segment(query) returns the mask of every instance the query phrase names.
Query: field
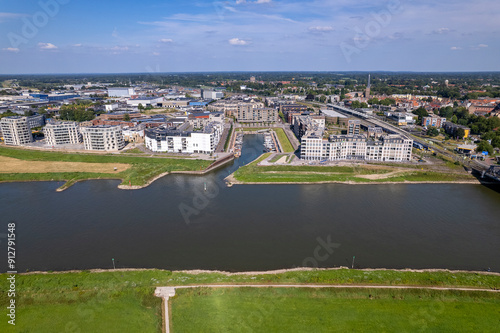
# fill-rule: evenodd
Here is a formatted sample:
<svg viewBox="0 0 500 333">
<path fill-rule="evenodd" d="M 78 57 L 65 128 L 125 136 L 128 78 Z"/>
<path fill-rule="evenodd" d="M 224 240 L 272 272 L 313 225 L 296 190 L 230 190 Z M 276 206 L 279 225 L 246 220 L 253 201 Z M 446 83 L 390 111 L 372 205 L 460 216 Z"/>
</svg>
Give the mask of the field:
<svg viewBox="0 0 500 333">
<path fill-rule="evenodd" d="M 28 161 L 2 156 L 0 156 L 0 173 L 28 173 L 73 172 L 107 173 L 120 172 L 124 171 L 131 167 L 131 164 L 111 163 L 96 163 L 74 162 L 63 162 L 41 161 Z M 114 168 L 118 168 L 115 172 Z"/>
<path fill-rule="evenodd" d="M 453 172 L 448 169 L 442 172 L 427 170 L 420 170 L 402 165 L 403 166 L 374 165 L 370 164 L 357 166 L 311 166 L 307 165 L 301 166 L 257 166 L 259 162 L 268 157 L 268 155 L 262 155 L 259 159 L 245 166 L 238 169 L 233 175 L 236 181 L 247 183 L 300 183 L 333 182 L 371 183 L 384 182 L 403 182 L 407 181 L 420 182 L 473 182 L 477 179 L 464 172 Z"/>
<path fill-rule="evenodd" d="M 275 133 L 276 132 L 278 139 L 280 142 L 284 153 L 290 153 L 295 151 L 287 136 L 282 128 L 274 128 Z"/>
<path fill-rule="evenodd" d="M 384 331 L 393 332 L 416 331 L 422 330 L 455 332 L 460 331 L 495 332 L 499 325 L 498 312 L 500 304 L 500 295 L 496 293 L 451 291 L 355 289 L 295 288 L 198 288 L 194 289 L 179 289 L 171 301 L 172 323 L 173 332 L 246 332 L 250 331 L 265 332 L 379 332 Z"/>
<path fill-rule="evenodd" d="M 157 158 L 116 155 L 109 155 L 74 153 L 51 152 L 28 150 L 0 147 L 0 156 L 25 161 L 31 165 L 45 164 L 45 169 L 23 169 L 24 173 L 12 172 L 7 172 L 0 173 L 0 181 L 25 181 L 48 180 L 67 181 L 68 186 L 79 180 L 90 179 L 121 179 L 123 184 L 127 184 L 142 186 L 155 177 L 163 173 L 175 171 L 201 171 L 208 167 L 212 161 L 201 160 L 172 158 Z M 95 169 L 83 168 L 77 172 L 69 168 L 69 164 L 60 164 L 49 171 L 48 165 L 52 163 L 64 163 L 84 163 L 79 166 L 88 166 L 86 163 L 99 164 L 99 172 Z M 113 171 L 114 166 L 120 166 L 122 171 Z M 131 166 L 125 169 L 125 165 Z"/>
<path fill-rule="evenodd" d="M 16 275 L 16 328 L 9 326 L 6 320 L 0 321 L 0 332 L 161 332 L 161 299 L 154 296 L 155 287 L 201 284 L 306 284 L 388 285 L 473 287 L 489 289 L 500 289 L 500 275 L 441 271 L 410 271 L 333 269 L 329 270 L 291 271 L 279 273 L 244 274 L 232 275 L 221 273 L 209 272 L 197 274 L 159 270 L 115 270 L 96 272 L 83 271 L 66 273 L 20 274 Z M 207 325 L 222 325 L 220 329 L 211 331 L 226 331 L 224 325 L 232 324 L 231 330 L 239 330 L 240 322 L 250 317 L 242 311 L 257 309 L 258 328 L 268 324 L 273 327 L 265 311 L 260 318 L 260 312 L 269 310 L 271 315 L 276 317 L 276 323 L 292 329 L 303 327 L 302 322 L 312 325 L 329 325 L 333 315 L 341 327 L 352 327 L 352 320 L 362 319 L 372 311 L 382 311 L 378 317 L 381 322 L 388 325 L 388 314 L 394 311 L 399 315 L 391 317 L 396 328 L 405 327 L 413 331 L 411 323 L 395 317 L 406 315 L 418 306 L 420 317 L 412 318 L 419 323 L 430 316 L 437 319 L 426 324 L 457 331 L 449 325 L 453 319 L 462 324 L 481 309 L 481 321 L 488 324 L 495 320 L 498 325 L 499 294 L 479 292 L 403 291 L 357 290 L 318 290 L 288 289 L 272 290 L 267 288 L 257 290 L 246 288 L 239 290 L 205 289 L 178 290 L 178 295 L 172 299 L 174 332 L 197 332 L 205 326 L 199 326 L 193 330 L 191 324 L 180 318 L 186 316 L 194 322 L 207 319 Z M 9 300 L 6 274 L 0 274 L 0 306 L 4 307 Z M 446 306 L 446 311 L 441 314 L 422 314 L 423 310 L 441 309 L 441 302 Z M 449 320 L 442 322 L 437 316 L 452 315 Z M 488 331 L 488 327 L 477 324 L 477 331 Z M 229 318 L 222 318 L 213 312 L 217 310 Z M 463 316 L 467 319 L 460 319 L 452 316 Z"/>
</svg>

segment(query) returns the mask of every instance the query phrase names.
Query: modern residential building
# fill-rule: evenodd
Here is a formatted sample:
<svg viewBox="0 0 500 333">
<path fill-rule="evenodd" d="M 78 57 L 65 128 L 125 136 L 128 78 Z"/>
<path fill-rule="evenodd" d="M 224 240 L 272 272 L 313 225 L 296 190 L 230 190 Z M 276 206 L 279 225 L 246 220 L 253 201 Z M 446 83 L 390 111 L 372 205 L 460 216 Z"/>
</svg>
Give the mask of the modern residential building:
<svg viewBox="0 0 500 333">
<path fill-rule="evenodd" d="M 438 117 L 440 116 L 434 114 L 430 114 L 430 115 L 426 117 L 422 117 L 422 126 L 426 126 L 431 127 L 431 126 L 435 127 L 440 128 L 443 126 L 446 121 L 446 118 L 442 117 Z"/>
<path fill-rule="evenodd" d="M 360 134 L 361 120 L 355 119 L 349 119 L 348 122 L 348 127 L 347 134 L 350 135 L 356 135 Z"/>
<path fill-rule="evenodd" d="M 134 88 L 122 87 L 115 87 L 111 88 L 108 88 L 107 90 L 109 98 L 110 97 L 117 97 L 122 98 L 126 97 L 129 98 L 135 94 Z"/>
<path fill-rule="evenodd" d="M 31 116 L 28 116 L 27 118 L 28 124 L 31 129 L 34 128 L 43 127 L 45 124 L 45 116 L 43 115 L 35 115 Z"/>
<path fill-rule="evenodd" d="M 2 134 L 6 145 L 20 145 L 27 144 L 33 142 L 33 138 L 31 133 L 31 129 L 28 122 L 27 117 L 13 116 L 9 117 L 3 117 L 0 121 L 0 125 Z"/>
<path fill-rule="evenodd" d="M 125 142 L 143 143 L 144 141 L 144 128 L 145 128 L 144 124 L 141 124 L 133 127 L 129 127 L 127 126 L 122 128 L 123 137 Z"/>
<path fill-rule="evenodd" d="M 300 140 L 304 134 L 311 131 L 314 132 L 323 132 L 325 125 L 325 117 L 319 116 L 299 115 L 301 116 L 295 116 L 292 121 L 294 134 Z"/>
<path fill-rule="evenodd" d="M 216 122 L 205 125 L 202 131 L 184 131 L 162 127 L 147 129 L 145 131 L 145 144 L 147 148 L 154 152 L 188 153 L 202 153 L 209 154 L 215 151 L 220 139 L 223 128 L 221 123 Z"/>
<path fill-rule="evenodd" d="M 246 103 L 238 105 L 238 110 L 236 116 L 236 120 L 241 123 L 273 123 L 277 121 L 278 117 L 278 112 L 276 109 L 268 108 L 254 108 L 252 103 Z"/>
<path fill-rule="evenodd" d="M 44 127 L 43 131 L 48 145 L 53 146 L 65 144 L 78 144 L 82 142 L 82 135 L 78 123 L 74 122 L 51 122 Z"/>
<path fill-rule="evenodd" d="M 328 140 L 323 139 L 322 133 L 314 132 L 309 132 L 301 138 L 301 159 L 308 160 L 326 160 L 330 161 L 343 160 L 357 160 L 378 161 L 401 162 L 407 162 L 411 161 L 412 145 L 413 140 L 401 135 L 394 134 L 381 136 L 379 140 L 369 140 L 363 135 L 331 135 Z"/>
<path fill-rule="evenodd" d="M 100 125 L 96 125 L 98 126 L 81 127 L 81 133 L 82 131 L 84 145 L 86 150 L 113 151 L 117 151 L 124 148 L 125 144 L 122 131 L 120 126 Z"/>
</svg>

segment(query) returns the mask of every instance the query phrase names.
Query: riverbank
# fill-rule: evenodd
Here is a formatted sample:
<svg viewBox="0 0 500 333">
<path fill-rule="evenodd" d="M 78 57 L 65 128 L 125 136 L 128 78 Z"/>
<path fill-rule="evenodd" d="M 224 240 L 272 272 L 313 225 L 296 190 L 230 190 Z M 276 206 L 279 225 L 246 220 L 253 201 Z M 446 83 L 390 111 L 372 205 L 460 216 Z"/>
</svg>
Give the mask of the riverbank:
<svg viewBox="0 0 500 333">
<path fill-rule="evenodd" d="M 226 156 L 217 161 L 196 159 L 161 158 L 129 156 L 113 154 L 104 155 L 100 154 L 68 153 L 18 149 L 0 146 L 0 154 L 9 164 L 3 163 L 0 167 L 0 182 L 52 181 L 66 181 L 57 191 L 63 191 L 79 181 L 95 179 L 118 179 L 122 182 L 119 187 L 123 189 L 133 189 L 144 188 L 156 180 L 170 173 L 180 173 L 203 174 L 228 163 L 233 159 Z M 14 171 L 12 167 L 18 165 L 18 170 Z M 223 163 L 219 163 L 222 159 Z"/>
<path fill-rule="evenodd" d="M 292 291 L 288 288 L 260 288 L 240 290 L 249 297 L 253 292 L 262 293 L 256 298 L 247 298 L 249 304 L 261 308 L 288 309 L 278 304 L 274 307 L 273 299 L 301 300 L 302 296 L 295 294 L 304 292 L 314 298 L 324 292 L 329 293 L 320 297 L 324 302 L 338 298 L 356 300 L 362 298 L 374 304 L 386 299 L 395 305 L 408 305 L 407 301 L 416 298 L 421 308 L 422 302 L 437 301 L 456 306 L 464 311 L 470 309 L 472 297 L 476 306 L 497 306 L 500 301 L 500 292 L 486 292 L 500 289 L 500 273 L 435 270 L 362 270 L 337 268 L 333 269 L 299 269 L 259 272 L 234 273 L 203 271 L 171 271 L 152 269 L 128 269 L 56 272 L 37 272 L 16 274 L 16 283 L 19 287 L 16 297 L 16 310 L 21 319 L 16 324 L 16 329 L 41 332 L 63 331 L 69 327 L 73 330 L 98 331 L 160 332 L 162 325 L 162 300 L 154 295 L 155 289 L 160 286 L 215 285 L 233 284 L 238 285 L 332 285 L 332 288 L 296 288 Z M 469 290 L 429 290 L 436 287 L 448 287 L 480 289 L 485 291 Z M 172 316 L 174 325 L 179 310 L 185 309 L 172 302 Z M 191 289 L 197 295 L 210 295 L 209 287 Z M 366 286 L 402 286 L 402 289 L 366 289 Z M 189 310 L 209 311 L 209 305 L 193 305 Z M 307 313 L 307 301 L 302 308 L 306 320 L 314 319 L 314 313 Z M 5 333 L 13 330 L 5 321 L 0 322 L 0 330 Z M 3 290 L 7 290 L 6 273 L 0 275 Z M 281 317 L 287 311 L 278 311 L 276 315 L 289 324 L 294 320 Z M 190 298 L 182 298 L 185 292 L 179 292 L 179 301 L 184 302 Z M 354 305 L 354 309 L 362 310 L 363 306 Z M 487 314 L 481 320 L 492 320 Z M 340 285 L 351 286 L 344 290 Z M 364 290 L 355 287 L 364 286 Z"/>
<path fill-rule="evenodd" d="M 270 163 L 270 154 L 263 154 L 256 160 L 240 168 L 226 178 L 229 185 L 238 184 L 356 184 L 360 185 L 375 184 L 445 184 L 449 183 L 462 184 L 482 184 L 479 180 L 464 170 L 440 166 L 434 170 L 429 167 L 418 169 L 413 165 L 382 165 L 351 163 L 345 162 L 341 165 L 337 166 L 321 165 L 317 166 L 303 165 L 283 165 Z"/>
</svg>

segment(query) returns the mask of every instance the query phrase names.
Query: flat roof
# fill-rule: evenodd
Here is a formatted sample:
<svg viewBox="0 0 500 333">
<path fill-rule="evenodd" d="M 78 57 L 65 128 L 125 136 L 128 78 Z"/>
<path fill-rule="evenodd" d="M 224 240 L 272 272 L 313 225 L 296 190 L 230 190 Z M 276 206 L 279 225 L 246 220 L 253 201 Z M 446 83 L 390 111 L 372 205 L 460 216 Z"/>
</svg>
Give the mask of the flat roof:
<svg viewBox="0 0 500 333">
<path fill-rule="evenodd" d="M 349 118 L 348 117 L 337 112 L 333 110 L 322 109 L 321 108 L 320 113 L 323 114 L 328 117 Z"/>
</svg>

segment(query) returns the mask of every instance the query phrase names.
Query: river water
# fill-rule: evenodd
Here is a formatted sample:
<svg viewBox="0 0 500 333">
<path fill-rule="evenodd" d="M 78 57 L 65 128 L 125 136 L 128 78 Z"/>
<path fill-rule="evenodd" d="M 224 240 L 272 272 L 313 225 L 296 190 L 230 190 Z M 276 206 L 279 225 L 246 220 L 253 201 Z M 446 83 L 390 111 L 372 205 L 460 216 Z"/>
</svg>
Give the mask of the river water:
<svg viewBox="0 0 500 333">
<path fill-rule="evenodd" d="M 60 194 L 56 190 L 62 182 L 0 183 L 0 209 L 1 219 L 0 242 L 2 258 L 0 269 L 7 272 L 6 235 L 8 222 L 16 222 L 17 271 L 112 268 L 113 257 L 117 268 L 210 269 L 235 271 L 264 270 L 310 266 L 318 267 L 353 266 L 359 268 L 439 268 L 500 271 L 500 194 L 498 190 L 479 185 L 437 184 L 349 185 L 334 184 L 320 185 L 237 185 L 227 189 L 221 180 L 240 166 L 253 160 L 262 153 L 263 136 L 257 135 L 245 136 L 242 156 L 231 165 L 205 176 L 169 175 L 140 190 L 117 190 L 118 181 L 102 180 L 80 182 Z"/>
</svg>

